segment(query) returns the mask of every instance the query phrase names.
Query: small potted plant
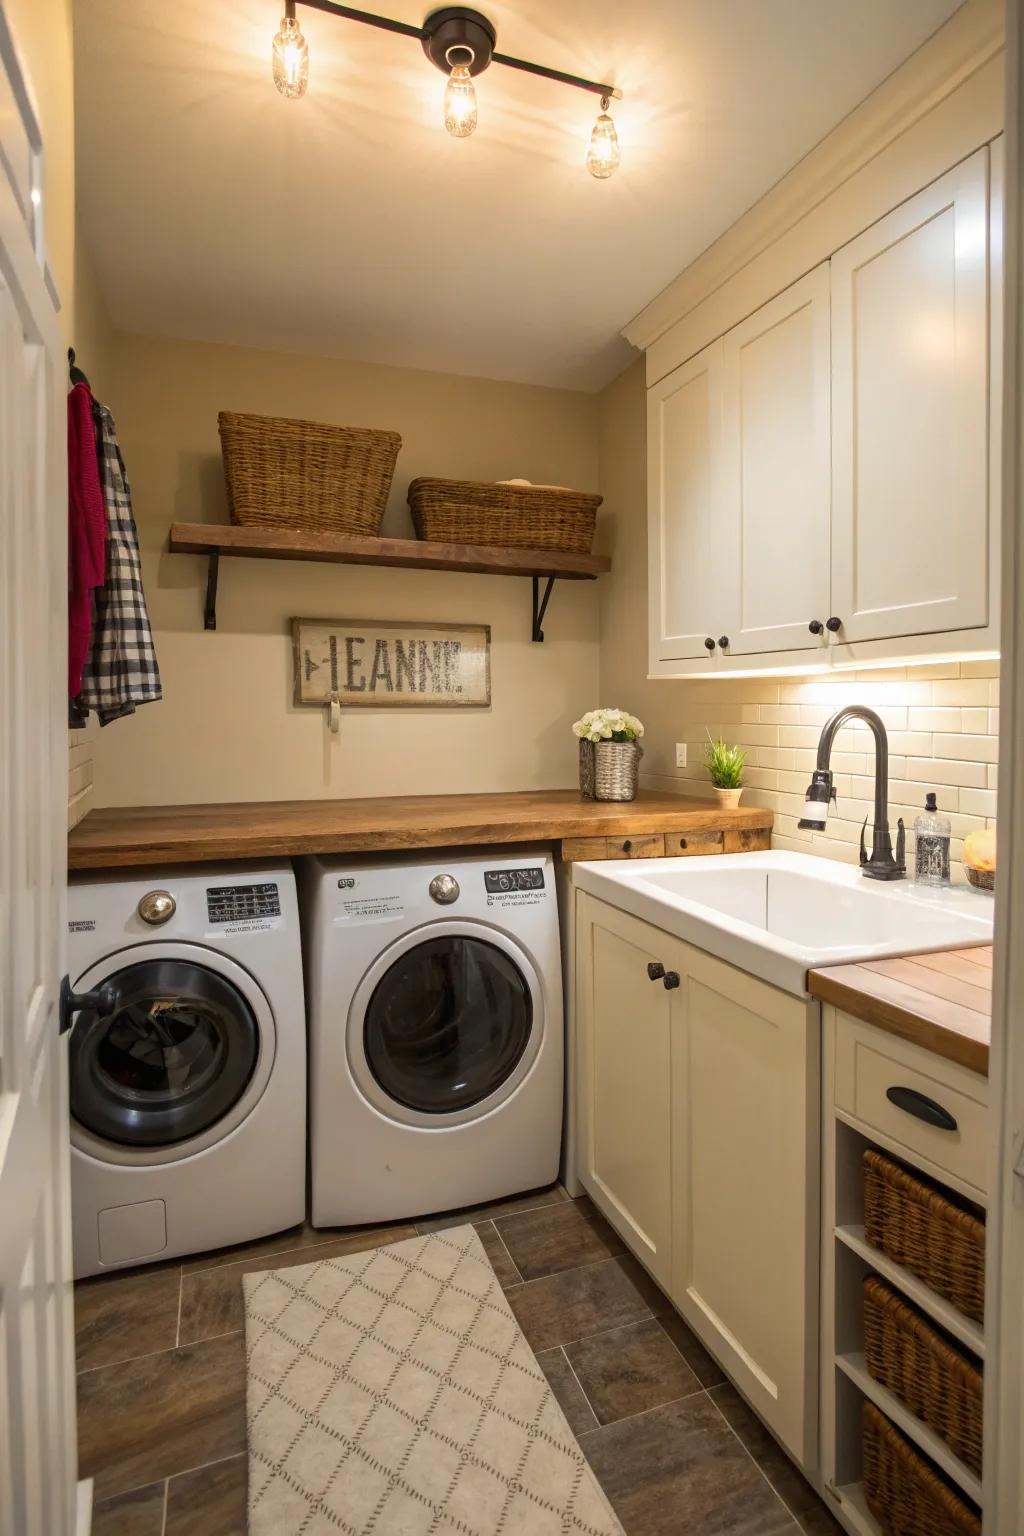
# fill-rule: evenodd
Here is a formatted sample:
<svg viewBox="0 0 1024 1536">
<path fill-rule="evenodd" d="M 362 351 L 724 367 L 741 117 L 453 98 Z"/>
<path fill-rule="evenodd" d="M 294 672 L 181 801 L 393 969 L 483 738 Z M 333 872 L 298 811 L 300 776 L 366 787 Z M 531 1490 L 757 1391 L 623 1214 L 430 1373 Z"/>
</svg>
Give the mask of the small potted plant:
<svg viewBox="0 0 1024 1536">
<path fill-rule="evenodd" d="M 742 791 L 742 779 L 747 753 L 738 746 L 727 744 L 722 738 L 712 739 L 709 732 L 709 741 L 705 751 L 705 760 L 719 805 L 723 809 L 735 809 L 739 804 Z"/>
<path fill-rule="evenodd" d="M 639 739 L 644 733 L 644 727 L 639 719 L 619 709 L 598 709 L 590 711 L 573 725 L 573 732 L 580 741 L 580 787 L 583 798 L 611 801 L 629 801 L 637 797 L 639 762 L 642 755 Z"/>
</svg>

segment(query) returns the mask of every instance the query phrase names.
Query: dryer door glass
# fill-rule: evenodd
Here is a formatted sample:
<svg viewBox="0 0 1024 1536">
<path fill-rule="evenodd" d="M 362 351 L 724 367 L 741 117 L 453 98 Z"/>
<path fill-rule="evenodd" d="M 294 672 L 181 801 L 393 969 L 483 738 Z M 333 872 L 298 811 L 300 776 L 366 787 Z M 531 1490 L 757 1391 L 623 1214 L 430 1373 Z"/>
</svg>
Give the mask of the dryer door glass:
<svg viewBox="0 0 1024 1536">
<path fill-rule="evenodd" d="M 499 947 L 475 938 L 456 935 L 428 939 L 408 951 L 390 966 L 373 991 L 364 1020 L 364 1045 L 367 1062 L 378 1083 L 391 1098 L 412 1110 L 440 1114 L 457 1112 L 488 1098 L 513 1073 L 529 1042 L 533 1020 L 532 998 L 528 983 L 512 959 Z"/>
<path fill-rule="evenodd" d="M 83 1011 L 71 1035 L 69 1064 L 71 1112 L 84 1128 L 105 1140 L 129 1146 L 154 1147 L 173 1145 L 208 1129 L 229 1112 L 244 1092 L 256 1067 L 260 1045 L 258 1024 L 248 1001 L 230 981 L 211 968 L 180 958 L 154 958 L 130 965 L 107 976 L 119 996 L 115 1011 L 105 1018 Z"/>
</svg>

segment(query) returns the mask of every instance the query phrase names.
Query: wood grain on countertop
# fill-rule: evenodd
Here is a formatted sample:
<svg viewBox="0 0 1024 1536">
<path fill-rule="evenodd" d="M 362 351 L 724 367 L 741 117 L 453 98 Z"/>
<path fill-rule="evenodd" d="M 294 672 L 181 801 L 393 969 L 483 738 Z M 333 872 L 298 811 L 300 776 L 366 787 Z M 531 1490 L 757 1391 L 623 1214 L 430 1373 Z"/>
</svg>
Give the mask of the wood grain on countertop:
<svg viewBox="0 0 1024 1536">
<path fill-rule="evenodd" d="M 811 994 L 868 1022 L 984 1075 L 988 1074 L 992 989 L 992 945 L 839 965 L 809 972 L 808 987 Z"/>
<path fill-rule="evenodd" d="M 773 813 L 757 806 L 724 811 L 708 800 L 643 790 L 634 802 L 599 802 L 582 800 L 577 789 L 503 793 L 93 809 L 69 834 L 68 861 L 70 870 L 281 857 L 310 853 L 357 853 L 470 845 L 566 841 L 566 857 L 584 857 L 579 840 L 586 840 L 587 857 L 600 857 L 598 839 L 628 838 L 635 834 L 676 834 L 675 843 L 690 833 L 719 833 L 717 849 L 703 843 L 700 852 L 727 852 L 768 845 Z M 665 852 L 685 851 L 664 838 Z"/>
</svg>

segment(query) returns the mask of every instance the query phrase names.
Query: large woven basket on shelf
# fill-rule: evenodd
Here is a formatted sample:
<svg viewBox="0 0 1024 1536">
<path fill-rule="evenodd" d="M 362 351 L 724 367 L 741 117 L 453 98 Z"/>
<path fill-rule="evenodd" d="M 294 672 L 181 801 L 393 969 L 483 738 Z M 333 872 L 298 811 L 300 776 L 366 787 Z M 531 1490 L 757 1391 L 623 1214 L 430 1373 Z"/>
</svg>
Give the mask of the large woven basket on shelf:
<svg viewBox="0 0 1024 1536">
<path fill-rule="evenodd" d="M 863 1484 L 866 1503 L 887 1536 L 981 1536 L 981 1518 L 872 1403 L 865 1402 L 863 1412 Z"/>
<path fill-rule="evenodd" d="M 590 554 L 601 496 L 555 487 L 419 478 L 409 485 L 408 500 L 417 537 L 427 541 L 557 550 L 571 553 Z"/>
<path fill-rule="evenodd" d="M 295 419 L 220 412 L 218 418 L 231 519 L 236 524 L 376 536 L 379 531 L 401 443 L 398 432 L 346 427 Z"/>
<path fill-rule="evenodd" d="M 913 1273 L 972 1320 L 980 1323 L 984 1321 L 985 1227 L 980 1211 L 954 1202 L 948 1191 L 941 1191 L 921 1174 L 913 1173 L 880 1152 L 867 1147 L 863 1155 L 864 1234 L 868 1243 Z"/>
<path fill-rule="evenodd" d="M 982 1466 L 983 1374 L 976 1363 L 934 1328 L 927 1319 L 876 1276 L 868 1275 L 863 1284 L 865 1359 L 871 1376 L 894 1393 L 920 1421 L 932 1428 L 971 1470 L 980 1476 Z"/>
</svg>

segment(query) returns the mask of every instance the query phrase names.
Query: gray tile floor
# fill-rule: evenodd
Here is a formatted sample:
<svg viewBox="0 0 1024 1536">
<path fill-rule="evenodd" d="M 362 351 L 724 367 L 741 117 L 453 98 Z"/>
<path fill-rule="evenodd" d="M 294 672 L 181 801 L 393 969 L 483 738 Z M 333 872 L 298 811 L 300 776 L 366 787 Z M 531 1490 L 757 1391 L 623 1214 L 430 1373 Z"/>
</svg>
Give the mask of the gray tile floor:
<svg viewBox="0 0 1024 1536">
<path fill-rule="evenodd" d="M 522 1328 L 629 1536 L 826 1536 L 840 1527 L 663 1296 L 587 1200 L 573 1201 L 557 1186 L 490 1206 L 400 1226 L 326 1232 L 306 1226 L 240 1248 L 82 1282 L 76 1288 L 81 1475 L 96 1478 L 95 1536 L 245 1536 L 245 1451 L 242 1277 L 248 1271 L 349 1253 L 467 1220 L 474 1223 Z"/>
</svg>

